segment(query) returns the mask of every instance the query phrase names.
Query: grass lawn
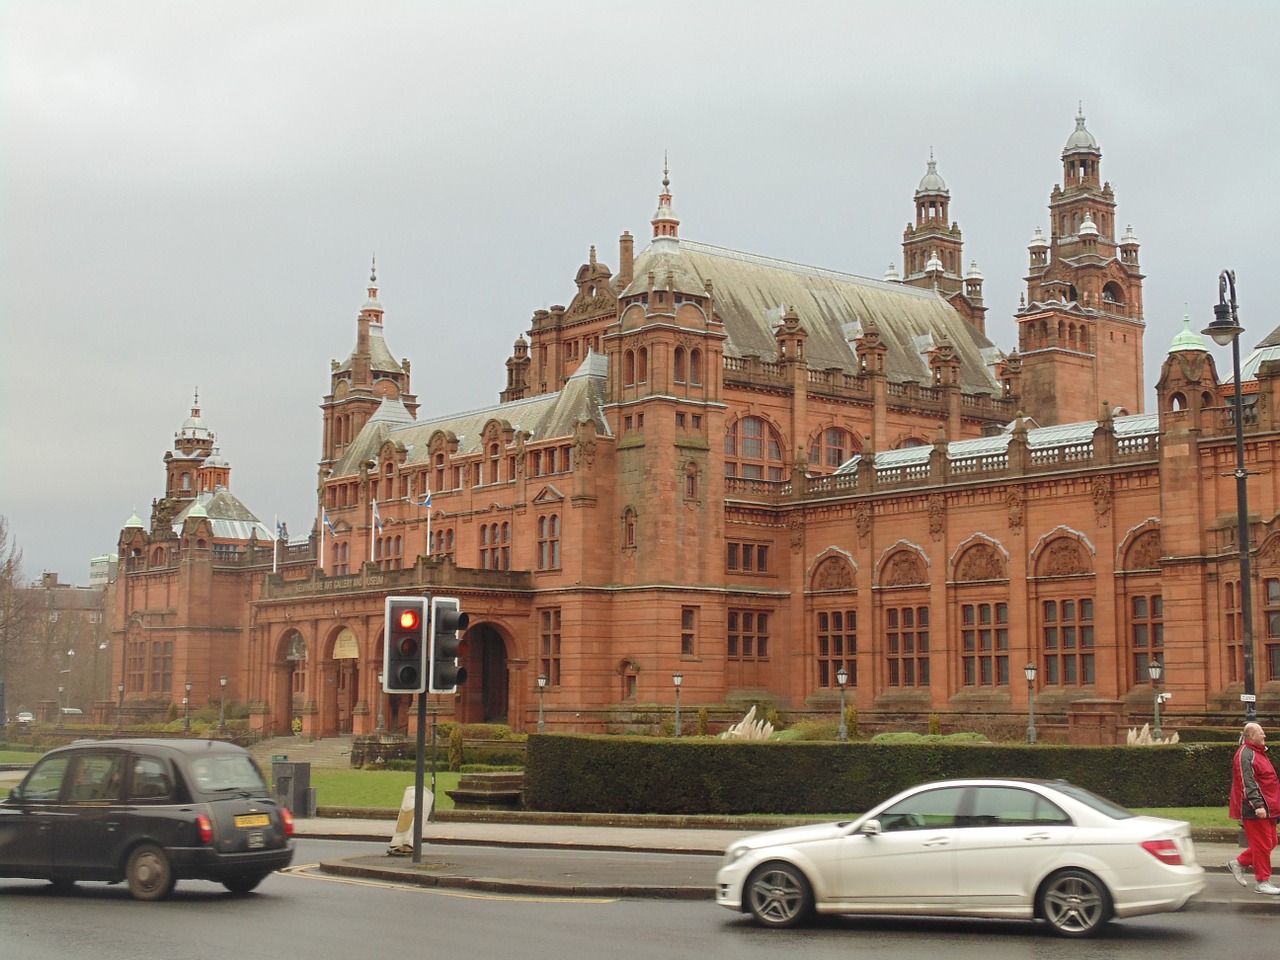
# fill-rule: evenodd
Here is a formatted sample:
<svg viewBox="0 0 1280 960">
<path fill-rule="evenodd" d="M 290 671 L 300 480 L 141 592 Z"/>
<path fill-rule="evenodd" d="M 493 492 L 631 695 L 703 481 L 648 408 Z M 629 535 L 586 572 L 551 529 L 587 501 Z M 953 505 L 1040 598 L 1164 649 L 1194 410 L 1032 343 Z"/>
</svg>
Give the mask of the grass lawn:
<svg viewBox="0 0 1280 960">
<path fill-rule="evenodd" d="M 311 786 L 316 789 L 318 806 L 360 807 L 400 809 L 405 789 L 414 785 L 415 771 L 345 770 L 313 767 L 311 771 Z M 435 809 L 444 810 L 453 809 L 453 801 L 443 791 L 457 788 L 460 773 L 437 770 Z M 429 766 L 424 777 L 425 788 L 430 789 L 431 776 Z"/>
<path fill-rule="evenodd" d="M 0 750 L 0 763 L 31 763 L 40 756 L 42 755 L 43 751 L 26 752 L 9 749 L 4 750 Z"/>
</svg>

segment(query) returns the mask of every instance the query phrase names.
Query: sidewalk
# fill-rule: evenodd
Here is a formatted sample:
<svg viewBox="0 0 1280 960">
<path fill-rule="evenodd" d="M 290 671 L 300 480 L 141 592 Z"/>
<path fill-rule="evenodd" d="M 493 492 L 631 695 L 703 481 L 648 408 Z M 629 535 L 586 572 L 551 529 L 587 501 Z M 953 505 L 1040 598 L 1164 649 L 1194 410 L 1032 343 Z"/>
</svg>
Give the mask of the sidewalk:
<svg viewBox="0 0 1280 960">
<path fill-rule="evenodd" d="M 530 895 L 713 900 L 716 863 L 705 858 L 722 854 L 730 842 L 755 830 L 674 826 L 611 826 L 571 823 L 568 818 L 559 823 L 461 822 L 447 820 L 424 823 L 421 864 L 414 864 L 409 856 L 376 855 L 334 859 L 319 864 L 324 873 L 420 885 Z M 1237 884 L 1224 865 L 1240 848 L 1215 839 L 1196 841 L 1196 856 L 1207 872 L 1206 888 L 1187 909 L 1280 914 L 1280 898 L 1265 897 Z M 297 819 L 294 836 L 301 838 L 389 841 L 396 825 L 391 820 L 330 818 Z M 576 856 L 580 851 L 624 851 L 652 856 L 628 858 L 625 864 L 612 858 Z M 547 850 L 563 852 L 563 856 L 545 856 Z"/>
</svg>

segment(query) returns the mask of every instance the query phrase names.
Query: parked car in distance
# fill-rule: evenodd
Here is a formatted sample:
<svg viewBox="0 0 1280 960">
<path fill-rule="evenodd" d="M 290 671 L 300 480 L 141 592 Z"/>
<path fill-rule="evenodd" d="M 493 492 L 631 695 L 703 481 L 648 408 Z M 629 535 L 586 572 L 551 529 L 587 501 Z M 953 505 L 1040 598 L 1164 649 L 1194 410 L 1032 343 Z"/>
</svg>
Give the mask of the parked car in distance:
<svg viewBox="0 0 1280 960">
<path fill-rule="evenodd" d="M 16 722 L 22 724 L 29 724 L 34 722 L 34 715 L 28 711 L 20 711 L 16 717 Z"/>
<path fill-rule="evenodd" d="M 760 925 L 788 928 L 815 913 L 1040 919 L 1059 935 L 1076 937 L 1092 935 L 1111 919 L 1180 910 L 1205 886 L 1204 871 L 1197 863 L 1188 823 L 1139 815 L 1064 781 L 972 779 L 930 783 L 907 789 L 854 820 L 777 830 L 745 837 L 729 846 L 716 878 L 718 904 L 751 915 Z"/>
<path fill-rule="evenodd" d="M 124 882 L 137 900 L 158 900 L 168 896 L 179 878 L 218 881 L 234 894 L 251 892 L 268 874 L 291 864 L 294 852 L 292 814 L 269 796 L 267 786 L 252 756 L 241 747 L 219 741 L 126 739 L 103 741 L 81 741 L 47 752 L 0 804 L 0 877 L 45 879 L 65 888 L 78 881 Z"/>
</svg>

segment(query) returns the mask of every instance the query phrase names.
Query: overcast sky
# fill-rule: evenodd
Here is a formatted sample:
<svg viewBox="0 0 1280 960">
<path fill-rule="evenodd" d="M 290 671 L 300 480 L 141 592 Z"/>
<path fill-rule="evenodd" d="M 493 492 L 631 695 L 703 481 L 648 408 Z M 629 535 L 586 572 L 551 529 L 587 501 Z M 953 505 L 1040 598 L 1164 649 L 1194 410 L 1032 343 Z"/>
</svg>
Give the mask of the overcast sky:
<svg viewBox="0 0 1280 960">
<path fill-rule="evenodd" d="M 984 274 L 989 336 L 1009 351 L 1034 228 L 1048 230 L 1047 203 L 1081 102 L 1118 202 L 1117 224 L 1134 226 L 1144 267 L 1148 410 L 1163 357 L 1189 309 L 1195 330 L 1211 321 L 1219 270 L 1234 267 L 1247 349 L 1280 324 L 1274 294 L 1280 126 L 1274 101 L 1280 82 L 1275 2 L 1118 2 L 654 2 L 240 2 L 0 0 L 0 502 L 33 579 L 46 569 L 84 585 L 89 557 L 115 551 L 120 528 L 135 510 L 148 524 L 152 499 L 163 493 L 163 457 L 198 392 L 205 420 L 232 466 L 232 490 L 268 524 L 278 514 L 296 537 L 311 528 L 329 361 L 349 355 L 374 253 L 390 349 L 410 360 L 422 414 L 437 415 L 496 403 L 513 343 L 535 310 L 567 301 L 591 245 L 615 269 L 620 232 L 648 240 L 666 151 L 682 237 L 877 278 L 901 258 L 901 240 L 931 148 L 951 194 L 951 213 Z"/>
</svg>

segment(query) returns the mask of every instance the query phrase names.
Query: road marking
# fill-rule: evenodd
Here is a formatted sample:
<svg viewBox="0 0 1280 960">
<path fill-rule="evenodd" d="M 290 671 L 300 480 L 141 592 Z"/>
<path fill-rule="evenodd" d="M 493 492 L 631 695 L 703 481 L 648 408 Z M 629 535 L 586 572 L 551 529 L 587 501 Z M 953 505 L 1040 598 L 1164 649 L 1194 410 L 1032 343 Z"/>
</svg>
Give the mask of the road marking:
<svg viewBox="0 0 1280 960">
<path fill-rule="evenodd" d="M 498 901 L 586 904 L 608 904 L 618 902 L 619 898 L 602 898 L 559 896 L 550 897 L 531 894 L 502 894 L 459 890 L 445 887 L 403 883 L 395 881 L 340 876 L 319 872 L 319 863 L 293 865 L 282 869 L 279 873 L 306 879 L 322 880 L 353 885 L 429 893 L 456 898 Z"/>
</svg>

